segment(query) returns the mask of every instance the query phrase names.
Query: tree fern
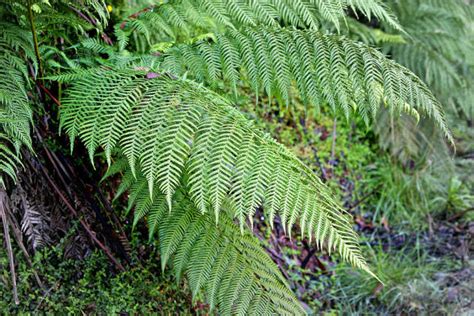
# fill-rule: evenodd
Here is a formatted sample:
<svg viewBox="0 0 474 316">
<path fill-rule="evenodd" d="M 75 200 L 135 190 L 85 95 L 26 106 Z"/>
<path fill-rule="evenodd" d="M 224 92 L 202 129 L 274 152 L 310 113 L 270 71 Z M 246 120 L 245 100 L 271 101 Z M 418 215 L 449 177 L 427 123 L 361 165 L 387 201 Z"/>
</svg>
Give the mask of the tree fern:
<svg viewBox="0 0 474 316">
<path fill-rule="evenodd" d="M 210 34 L 227 29 L 238 29 L 242 27 L 256 27 L 265 26 L 269 27 L 288 26 L 304 29 L 319 30 L 330 27 L 337 31 L 347 28 L 346 12 L 351 11 L 369 18 L 377 18 L 385 24 L 399 31 L 400 27 L 396 19 L 384 3 L 378 0 L 323 0 L 292 0 L 266 0 L 262 1 L 246 0 L 207 0 L 203 1 L 189 0 L 175 0 L 164 3 L 159 3 L 138 11 L 133 12 L 116 27 L 116 35 L 120 44 L 120 49 L 124 49 L 128 44 L 133 44 L 136 51 L 144 53 L 149 49 L 158 50 L 166 43 L 172 44 L 185 42 L 199 38 L 205 34 Z"/>
<path fill-rule="evenodd" d="M 22 55 L 34 61 L 34 53 L 32 49 L 32 40 L 30 35 L 23 30 L 10 24 L 4 23 L 0 23 L 0 80 L 2 84 L 0 87 L 0 124 L 1 128 L 0 137 L 0 172 L 6 174 L 12 179 L 16 180 L 16 166 L 21 165 L 18 159 L 20 147 L 25 144 L 31 150 L 30 125 L 32 115 L 27 94 L 27 90 L 29 85 L 28 72 Z M 4 179 L 0 176 L 0 182 L 4 187 Z"/>
<path fill-rule="evenodd" d="M 170 79 L 163 76 L 148 80 L 143 73 L 106 70 L 97 70 L 96 72 L 76 81 L 70 89 L 61 109 L 61 124 L 71 137 L 71 144 L 78 135 L 82 139 L 92 157 L 99 145 L 106 149 L 106 156 L 110 161 L 110 148 L 121 148 L 135 175 L 139 169 L 147 180 L 150 197 L 158 190 L 164 195 L 171 214 L 174 194 L 183 181 L 189 195 L 198 210 L 204 213 L 214 210 L 216 220 L 220 219 L 222 205 L 227 199 L 233 216 L 238 217 L 242 226 L 246 218 L 251 218 L 256 207 L 267 204 L 272 206 L 269 213 L 271 223 L 276 214 L 280 214 L 289 230 L 298 217 L 309 237 L 314 237 L 321 244 L 327 242 L 330 249 L 339 251 L 342 257 L 358 267 L 368 270 L 358 248 L 357 238 L 346 215 L 332 198 L 328 189 L 290 152 L 267 136 L 255 130 L 252 123 L 219 96 L 191 82 Z M 109 137 L 110 124 L 114 124 L 115 137 Z M 273 170 L 282 168 L 276 179 Z M 300 209 L 304 204 L 307 210 L 302 214 Z"/>
<path fill-rule="evenodd" d="M 395 17 L 383 2 L 378 0 L 295 0 L 291 1 L 281 0 L 265 0 L 261 1 L 245 0 L 205 0 L 201 1 L 191 0 L 174 0 L 166 3 L 158 4 L 137 14 L 132 15 L 124 21 L 123 27 L 128 23 L 132 23 L 138 18 L 148 15 L 151 11 L 164 18 L 158 23 L 168 30 L 179 28 L 187 28 L 209 26 L 209 20 L 213 21 L 215 26 L 231 27 L 265 25 L 269 26 L 286 25 L 317 30 L 325 23 L 330 23 L 338 29 L 343 25 L 346 17 L 346 11 L 349 9 L 360 12 L 368 17 L 374 17 L 394 28 L 401 29 Z"/>
<path fill-rule="evenodd" d="M 228 80 L 234 87 L 239 77 L 235 72 L 243 73 L 257 93 L 262 87 L 269 96 L 276 95 L 288 104 L 291 83 L 295 81 L 301 95 L 306 102 L 319 106 L 322 102 L 327 103 L 335 110 L 342 109 L 348 116 L 351 111 L 358 111 L 367 121 L 374 117 L 382 103 L 394 112 L 407 112 L 415 116 L 428 115 L 438 124 L 449 139 L 450 134 L 446 127 L 440 105 L 423 82 L 407 69 L 395 63 L 376 50 L 341 37 L 321 34 L 317 32 L 285 29 L 262 29 L 256 30 L 248 28 L 241 31 L 230 31 L 224 34 L 219 34 L 215 43 L 203 42 L 195 44 L 192 48 L 186 45 L 177 46 L 166 51 L 162 67 L 168 71 L 177 75 L 189 73 L 211 84 L 216 84 L 223 79 Z"/>
<path fill-rule="evenodd" d="M 109 167 L 107 175 L 126 170 L 116 195 L 128 192 L 128 210 L 134 209 L 134 226 L 142 217 L 147 219 L 150 238 L 159 237 L 163 269 L 170 261 L 178 279 L 185 275 L 196 298 L 203 294 L 212 309 L 217 308 L 221 314 L 298 314 L 304 312 L 276 267 L 259 243 L 249 232 L 256 210 L 262 208 L 271 225 L 277 215 L 288 234 L 296 224 L 305 236 L 371 274 L 359 248 L 358 240 L 350 219 L 320 179 L 290 152 L 267 135 L 257 130 L 251 120 L 234 108 L 229 101 L 204 86 L 215 88 L 223 81 L 237 91 L 242 82 L 250 84 L 257 96 L 262 92 L 288 106 L 295 86 L 305 103 L 316 107 L 328 105 L 335 111 L 343 111 L 347 117 L 353 112 L 359 113 L 366 121 L 376 120 L 381 111 L 391 119 L 405 112 L 417 118 L 427 116 L 437 123 L 444 134 L 451 140 L 439 103 L 421 80 L 410 71 L 371 47 L 350 40 L 344 36 L 323 34 L 325 30 L 339 31 L 356 20 L 345 16 L 375 18 L 387 29 L 402 30 L 397 21 L 381 0 L 203 0 L 173 0 L 135 11 L 115 25 L 116 46 L 103 30 L 109 18 L 103 1 L 88 0 L 78 3 L 60 0 L 6 2 L 7 20 L 32 28 L 30 33 L 6 24 L 0 35 L 0 77 L 5 84 L 0 89 L 1 118 L 0 149 L 0 170 L 14 179 L 20 145 L 31 147 L 29 132 L 31 113 L 28 103 L 29 74 L 25 61 L 31 62 L 30 73 L 36 79 L 42 52 L 47 70 L 61 71 L 62 67 L 77 68 L 77 72 L 48 77 L 69 83 L 60 111 L 61 128 L 67 132 L 72 147 L 78 137 L 84 143 L 91 161 L 102 147 Z M 32 43 L 31 34 L 40 36 L 40 41 L 55 43 L 60 38 L 62 48 L 46 47 L 39 51 L 37 41 Z M 83 44 L 66 48 L 62 46 L 74 43 L 77 36 Z M 56 29 L 49 35 L 48 30 L 59 23 L 68 26 Z M 11 14 L 19 12 L 20 17 L 28 11 L 29 21 Z M 107 65 L 86 70 L 81 67 L 98 64 Z M 393 44 L 394 38 L 383 33 L 384 39 Z M 80 57 L 75 60 L 67 50 L 73 50 Z M 444 57 L 451 59 L 455 53 L 451 49 Z M 24 223 L 25 231 L 36 223 Z"/>
<path fill-rule="evenodd" d="M 166 195 L 157 192 L 150 196 L 146 184 L 147 180 L 139 173 L 136 178 L 124 186 L 135 199 L 131 206 L 135 206 L 134 224 L 143 218 L 147 219 L 151 238 L 154 234 L 158 235 L 163 270 L 169 262 L 178 280 L 186 276 L 194 297 L 204 295 L 212 310 L 218 308 L 220 313 L 226 315 L 265 314 L 304 314 L 304 311 L 275 264 L 265 252 L 257 239 L 247 232 L 243 236 L 237 225 L 232 222 L 228 204 L 223 202 L 218 224 L 211 212 L 202 213 L 184 190 L 178 188 L 172 203 L 172 211 L 169 212 Z M 124 167 L 120 159 L 114 167 L 115 171 L 123 170 L 126 178 L 134 178 L 129 167 Z"/>
<path fill-rule="evenodd" d="M 473 5 L 461 0 L 446 1 L 430 0 L 428 1 L 402 1 L 390 2 L 391 6 L 398 14 L 404 27 L 410 35 L 406 43 L 397 45 L 392 44 L 387 46 L 396 61 L 410 68 L 428 84 L 445 104 L 453 104 L 454 108 L 463 109 L 468 118 L 472 113 L 468 109 L 473 107 L 468 87 L 472 84 L 474 76 L 472 70 L 474 62 L 472 52 L 474 48 L 471 40 L 473 35 L 472 20 L 474 14 Z"/>
</svg>

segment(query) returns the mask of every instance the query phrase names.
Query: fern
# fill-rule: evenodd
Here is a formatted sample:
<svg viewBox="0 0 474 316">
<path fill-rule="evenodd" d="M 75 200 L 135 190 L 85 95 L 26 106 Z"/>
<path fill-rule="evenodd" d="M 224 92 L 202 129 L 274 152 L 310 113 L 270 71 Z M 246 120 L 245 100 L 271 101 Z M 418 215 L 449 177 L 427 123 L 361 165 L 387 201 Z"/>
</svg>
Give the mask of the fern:
<svg viewBox="0 0 474 316">
<path fill-rule="evenodd" d="M 396 19 L 388 9 L 385 4 L 378 0 L 292 0 L 266 0 L 262 1 L 246 0 L 206 0 L 202 1 L 190 0 L 175 0 L 149 7 L 132 14 L 121 23 L 117 33 L 120 34 L 123 49 L 129 41 L 129 36 L 136 30 L 146 38 L 145 42 L 137 41 L 136 46 L 142 52 L 143 46 L 155 42 L 183 41 L 197 35 L 229 28 L 236 29 L 243 27 L 270 26 L 292 26 L 303 29 L 319 30 L 328 23 L 339 30 L 346 25 L 346 11 L 350 9 L 358 12 L 370 18 L 374 17 L 397 30 L 401 29 Z"/>
<path fill-rule="evenodd" d="M 407 31 L 410 35 L 405 45 L 391 45 L 390 49 L 393 55 L 394 59 L 410 68 L 428 83 L 434 90 L 448 96 L 453 93 L 452 89 L 457 86 L 465 84 L 463 76 L 463 64 L 473 64 L 472 52 L 474 48 L 470 39 L 472 35 L 472 29 L 469 25 L 474 15 L 473 7 L 460 0 L 446 2 L 433 0 L 427 1 L 400 1 L 392 6 L 398 12 Z M 418 10 L 409 10 L 416 7 Z"/>
<path fill-rule="evenodd" d="M 29 83 L 28 74 L 24 59 L 18 55 L 21 54 L 34 60 L 34 53 L 32 50 L 32 40 L 30 35 L 23 30 L 13 25 L 6 23 L 0 23 L 0 80 L 2 84 L 0 88 L 0 172 L 5 174 L 16 181 L 16 172 L 17 166 L 21 164 L 19 160 L 19 155 L 20 147 L 23 145 L 32 150 L 30 134 L 30 124 L 32 116 L 32 112 L 28 101 L 27 91 Z M 5 187 L 3 175 L 0 175 L 0 184 Z"/>
<path fill-rule="evenodd" d="M 61 128 L 67 132 L 72 147 L 78 137 L 84 144 L 92 161 L 101 147 L 110 168 L 106 176 L 125 170 L 116 196 L 128 192 L 128 210 L 134 209 L 134 226 L 143 218 L 147 219 L 150 238 L 159 237 L 163 268 L 171 264 L 178 279 L 186 276 L 195 298 L 204 295 L 210 306 L 223 314 L 299 314 L 304 312 L 275 265 L 249 232 L 257 209 L 262 208 L 271 225 L 277 216 L 290 236 L 294 226 L 299 226 L 302 235 L 314 239 L 319 247 L 338 252 L 343 259 L 371 274 L 363 257 L 350 218 L 334 199 L 329 189 L 288 150 L 260 131 L 225 99 L 202 85 L 216 88 L 221 81 L 235 89 L 244 82 L 253 88 L 257 96 L 263 93 L 289 106 L 295 85 L 303 102 L 317 107 L 328 105 L 335 111 L 343 111 L 347 117 L 355 111 L 367 121 L 381 121 L 379 114 L 391 120 L 404 112 L 418 119 L 431 118 L 450 141 L 452 136 L 446 126 L 440 104 L 422 81 L 413 73 L 375 49 L 342 36 L 324 34 L 327 30 L 368 35 L 375 41 L 390 43 L 388 49 L 394 52 L 404 44 L 421 45 L 427 56 L 436 55 L 443 67 L 458 56 L 454 47 L 440 49 L 440 57 L 432 52 L 436 49 L 429 38 L 422 43 L 378 30 L 369 30 L 356 20 L 359 15 L 381 22 L 383 30 L 404 32 L 384 2 L 377 0 L 173 0 L 133 12 L 114 27 L 117 43 L 115 47 L 104 31 L 109 17 L 103 1 L 85 0 L 78 3 L 64 0 L 44 1 L 6 1 L 0 14 L 26 28 L 36 23 L 39 42 L 54 43 L 61 37 L 61 48 L 44 45 L 34 52 L 31 33 L 2 21 L 0 35 L 0 78 L 4 84 L 0 89 L 0 171 L 15 179 L 21 145 L 32 149 L 29 128 L 32 114 L 29 104 L 29 76 L 37 77 L 42 54 L 45 73 L 59 72 L 53 79 L 69 83 L 60 110 Z M 24 232 L 35 236 L 37 210 L 25 200 Z M 444 78 L 457 83 L 459 68 L 450 64 Z M 434 77 L 418 68 L 416 72 L 432 85 L 435 77 L 444 75 L 438 69 Z M 73 73 L 60 73 L 65 66 L 77 70 Z M 407 126 L 391 124 L 384 132 Z M 29 12 L 28 24 L 21 16 Z M 461 25 L 453 16 L 453 25 Z"/>
<path fill-rule="evenodd" d="M 347 260 L 356 266 L 369 271 L 360 253 L 356 236 L 347 217 L 318 178 L 287 150 L 265 135 L 256 131 L 252 123 L 219 96 L 191 82 L 170 79 L 163 76 L 147 80 L 145 74 L 106 70 L 97 70 L 96 72 L 76 81 L 70 89 L 61 109 L 61 123 L 71 138 L 71 145 L 78 135 L 89 151 L 91 159 L 99 146 L 105 149 L 106 157 L 110 162 L 112 149 L 119 147 L 128 160 L 133 173 L 142 172 L 148 184 L 142 182 L 142 186 L 148 187 L 150 196 L 154 196 L 157 189 L 163 194 L 171 213 L 175 193 L 183 181 L 189 195 L 197 208 L 204 213 L 213 210 L 217 221 L 221 216 L 221 207 L 227 199 L 233 216 L 239 218 L 242 229 L 246 218 L 252 219 L 256 207 L 267 204 L 270 223 L 277 213 L 281 216 L 288 231 L 298 217 L 309 237 L 314 237 L 321 245 L 326 242 L 329 250 L 336 250 Z"/>
<path fill-rule="evenodd" d="M 433 118 L 449 140 L 451 137 L 443 117 L 441 106 L 422 81 L 407 69 L 395 63 L 376 50 L 341 37 L 321 34 L 317 32 L 285 29 L 252 29 L 248 28 L 241 31 L 231 31 L 225 34 L 219 34 L 215 43 L 202 42 L 192 46 L 182 45 L 170 49 L 166 52 L 162 67 L 173 74 L 180 75 L 186 72 L 213 85 L 223 79 L 228 80 L 234 87 L 241 77 L 238 73 L 243 73 L 257 93 L 262 87 L 269 96 L 275 95 L 288 104 L 291 84 L 295 82 L 304 101 L 319 106 L 322 102 L 327 103 L 335 110 L 342 109 L 347 117 L 351 111 L 358 111 L 366 121 L 374 117 L 383 102 L 393 113 L 405 112 L 417 116 L 426 115 Z"/>
<path fill-rule="evenodd" d="M 358 10 L 368 17 L 373 16 L 393 27 L 400 28 L 394 16 L 382 2 L 377 0 L 329 0 L 324 1 L 318 0 L 301 0 L 287 1 L 283 0 L 251 1 L 211 0 L 197 1 L 188 0 L 184 1 L 170 1 L 170 3 L 159 6 L 157 10 L 174 10 L 178 13 L 169 20 L 178 25 L 179 20 L 183 21 L 190 20 L 203 25 L 202 16 L 210 16 L 218 23 L 227 26 L 244 25 L 248 26 L 263 25 L 277 25 L 280 21 L 287 25 L 291 25 L 304 28 L 319 29 L 322 23 L 329 22 L 339 28 L 346 16 L 346 9 Z"/>
<path fill-rule="evenodd" d="M 171 213 L 168 209 L 167 196 L 155 191 L 151 198 L 146 185 L 147 179 L 141 174 L 137 174 L 135 179 L 129 167 L 124 165 L 127 161 L 123 159 L 112 165 L 112 169 L 124 171 L 124 178 L 131 179 L 122 183 L 122 191 L 130 190 L 130 207 L 135 207 L 134 224 L 146 217 L 151 238 L 157 233 L 160 243 L 160 250 L 163 270 L 170 262 L 178 281 L 185 275 L 188 280 L 194 298 L 204 295 L 212 310 L 218 308 L 220 314 L 226 315 L 265 314 L 304 314 L 304 311 L 275 264 L 263 250 L 259 241 L 249 233 L 242 235 L 238 227 L 232 222 L 228 204 L 223 202 L 218 224 L 210 212 L 204 213 L 197 209 L 191 197 L 179 188 L 174 196 Z"/>
<path fill-rule="evenodd" d="M 398 62 L 408 67 L 424 80 L 436 96 L 442 102 L 450 120 L 459 119 L 451 124 L 459 126 L 466 124 L 458 118 L 472 119 L 472 89 L 468 89 L 473 80 L 472 66 L 474 62 L 472 52 L 474 48 L 471 39 L 474 32 L 470 26 L 473 14 L 472 6 L 463 1 L 445 1 L 429 0 L 427 1 L 390 1 L 390 5 L 399 18 L 402 25 L 409 35 L 401 43 L 385 43 L 385 50 Z M 411 122 L 404 117 L 390 117 L 383 113 L 377 120 L 375 131 L 379 134 L 381 148 L 388 148 L 403 164 L 412 159 L 425 166 L 432 161 L 438 161 L 440 153 L 448 158 L 452 154 L 429 121 L 423 120 L 418 124 Z"/>
</svg>

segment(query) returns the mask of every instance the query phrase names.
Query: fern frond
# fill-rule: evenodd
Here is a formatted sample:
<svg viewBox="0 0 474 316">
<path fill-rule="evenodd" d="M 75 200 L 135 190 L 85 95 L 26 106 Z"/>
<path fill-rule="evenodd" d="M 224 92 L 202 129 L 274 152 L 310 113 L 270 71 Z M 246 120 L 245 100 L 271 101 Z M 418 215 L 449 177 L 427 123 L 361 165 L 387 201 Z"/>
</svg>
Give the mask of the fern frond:
<svg viewBox="0 0 474 316">
<path fill-rule="evenodd" d="M 349 9 L 368 18 L 373 17 L 397 30 L 401 30 L 400 26 L 393 15 L 382 1 L 378 0 L 278 0 L 206 0 L 202 1 L 192 0 L 175 0 L 153 6 L 133 14 L 121 23 L 119 33 L 128 37 L 133 30 L 137 30 L 146 37 L 146 41 L 150 41 L 150 33 L 156 42 L 174 41 L 183 42 L 180 38 L 189 38 L 191 33 L 195 35 L 218 31 L 224 29 L 238 29 L 242 27 L 249 27 L 264 26 L 275 27 L 281 25 L 303 29 L 320 30 L 324 24 L 329 23 L 339 30 L 346 25 L 346 13 Z"/>
<path fill-rule="evenodd" d="M 474 13 L 472 6 L 461 0 L 445 1 L 432 0 L 420 1 L 389 1 L 390 5 L 408 34 L 403 42 L 390 42 L 384 43 L 385 49 L 392 57 L 396 61 L 406 66 L 424 80 L 433 92 L 443 103 L 446 112 L 457 117 L 464 115 L 468 120 L 472 115 L 472 97 L 468 94 L 473 90 L 468 88 L 474 77 L 472 70 L 474 63 L 472 51 L 474 50 L 471 39 L 474 33 L 471 26 Z M 381 110 L 374 125 L 382 148 L 389 149 L 391 154 L 403 163 L 414 161 L 428 168 L 431 163 L 439 159 L 438 154 L 443 153 L 443 159 L 451 156 L 449 149 L 443 142 L 431 122 L 423 118 L 419 123 L 403 116 L 393 117 Z"/>
<path fill-rule="evenodd" d="M 238 217 L 242 226 L 246 218 L 252 218 L 256 207 L 269 204 L 272 216 L 278 214 L 283 218 L 287 227 L 292 225 L 298 217 L 304 224 L 308 236 L 313 237 L 321 244 L 326 243 L 330 250 L 337 250 L 343 258 L 357 267 L 368 270 L 360 251 L 356 235 L 347 216 L 333 199 L 327 187 L 288 150 L 254 128 L 253 124 L 221 97 L 192 82 L 168 79 L 165 75 L 148 80 L 143 73 L 97 69 L 96 73 L 75 82 L 69 90 L 61 108 L 61 124 L 71 138 L 71 144 L 77 136 L 84 142 L 92 157 L 99 145 L 106 150 L 106 155 L 110 160 L 110 148 L 121 147 L 134 173 L 142 172 L 148 184 L 140 182 L 142 187 L 148 186 L 151 196 L 155 196 L 157 188 L 163 194 L 171 213 L 176 190 L 184 184 L 196 208 L 205 213 L 214 210 L 216 221 L 222 217 L 221 210 L 224 200 L 228 203 L 234 217 Z M 272 168 L 282 168 L 276 179 Z M 107 136 L 113 124 L 114 137 Z M 301 213 L 302 205 L 307 205 L 305 212 Z M 317 201 L 316 205 L 312 204 L 307 201 Z"/>
<path fill-rule="evenodd" d="M 212 85 L 223 79 L 235 86 L 240 78 L 247 79 L 257 92 L 262 89 L 270 96 L 278 96 L 288 104 L 291 83 L 295 82 L 305 102 L 318 106 L 322 102 L 329 104 L 334 110 L 342 109 L 347 116 L 351 112 L 359 112 L 366 121 L 375 118 L 378 109 L 384 105 L 393 113 L 405 112 L 415 116 L 428 116 L 436 122 L 447 138 L 451 140 L 451 135 L 446 125 L 440 104 L 422 81 L 406 68 L 388 59 L 380 52 L 363 44 L 353 42 L 346 38 L 332 35 L 325 35 L 312 31 L 301 31 L 282 28 L 272 29 L 260 28 L 256 30 L 249 27 L 240 31 L 233 30 L 217 36 L 216 42 L 202 42 L 191 46 L 179 45 L 166 51 L 162 67 L 175 75 L 194 74 L 197 80 L 202 79 Z M 200 67 L 194 67 L 195 59 L 200 61 Z"/>
<path fill-rule="evenodd" d="M 426 82 L 436 93 L 442 101 L 447 102 L 453 96 L 459 96 L 462 90 L 468 89 L 468 82 L 474 78 L 471 67 L 474 62 L 472 52 L 474 48 L 472 41 L 473 34 L 472 23 L 474 12 L 472 5 L 461 0 L 445 1 L 432 0 L 424 1 L 408 1 L 404 0 L 391 3 L 391 7 L 397 13 L 409 36 L 404 44 L 400 45 L 392 44 L 387 47 L 395 60 L 412 70 Z M 466 99 L 462 102 L 471 103 L 470 99 Z"/>
<path fill-rule="evenodd" d="M 240 25 L 252 26 L 257 25 L 267 25 L 276 24 L 269 18 L 273 17 L 280 20 L 285 24 L 304 28 L 319 29 L 321 24 L 326 21 L 332 23 L 338 30 L 346 15 L 346 10 L 349 8 L 356 10 L 369 17 L 373 16 L 393 27 L 400 28 L 396 19 L 383 2 L 378 0 L 295 0 L 291 1 L 283 0 L 255 1 L 207 0 L 202 2 L 201 9 L 211 15 L 224 24 L 229 24 L 229 21 L 236 22 Z"/>
<path fill-rule="evenodd" d="M 31 37 L 23 30 L 14 25 L 6 23 L 0 23 L 0 83 L 1 81 L 0 91 L 0 172 L 6 174 L 14 180 L 16 180 L 16 168 L 22 164 L 18 161 L 20 146 L 25 145 L 28 149 L 32 150 L 30 134 L 30 125 L 32 117 L 32 112 L 29 103 L 27 92 L 29 87 L 28 76 L 28 72 L 25 61 L 20 54 L 32 58 L 34 55 Z M 3 186 L 5 181 L 0 174 L 0 181 Z M 15 149 L 10 149 L 11 144 Z"/>
<path fill-rule="evenodd" d="M 288 286 L 286 281 L 275 264 L 263 249 L 261 243 L 246 230 L 242 233 L 228 215 L 228 203 L 223 203 L 217 224 L 211 211 L 202 213 L 184 190 L 178 190 L 173 199 L 172 212 L 168 211 L 166 195 L 157 193 L 150 197 L 147 187 L 139 184 L 148 182 L 142 174 L 138 174 L 136 182 L 128 184 L 128 189 L 131 196 L 136 196 L 134 219 L 134 224 L 146 216 L 151 239 L 156 231 L 159 238 L 161 260 L 163 269 L 170 263 L 178 281 L 185 275 L 189 283 L 193 296 L 203 293 L 212 310 L 218 309 L 220 315 L 241 315 L 252 314 L 251 309 L 260 308 L 259 303 L 262 299 L 266 302 L 267 313 L 258 315 L 275 314 L 306 314 Z M 124 176 L 131 175 L 131 169 L 126 167 Z"/>
</svg>

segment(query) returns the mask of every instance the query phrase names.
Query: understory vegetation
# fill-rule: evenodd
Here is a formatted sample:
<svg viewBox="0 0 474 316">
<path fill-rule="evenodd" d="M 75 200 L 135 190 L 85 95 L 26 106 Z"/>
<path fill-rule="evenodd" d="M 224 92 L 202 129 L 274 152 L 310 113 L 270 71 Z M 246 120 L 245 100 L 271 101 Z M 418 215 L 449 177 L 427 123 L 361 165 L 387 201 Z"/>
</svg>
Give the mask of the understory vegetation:
<svg viewBox="0 0 474 316">
<path fill-rule="evenodd" d="M 380 315 L 402 314 L 469 315 L 474 309 L 474 269 L 472 256 L 474 227 L 474 119 L 473 115 L 474 13 L 470 0 L 244 0 L 77 0 L 25 0 L 0 2 L 0 230 L 0 310 L 8 314 L 182 314 L 265 315 L 269 314 Z"/>
</svg>

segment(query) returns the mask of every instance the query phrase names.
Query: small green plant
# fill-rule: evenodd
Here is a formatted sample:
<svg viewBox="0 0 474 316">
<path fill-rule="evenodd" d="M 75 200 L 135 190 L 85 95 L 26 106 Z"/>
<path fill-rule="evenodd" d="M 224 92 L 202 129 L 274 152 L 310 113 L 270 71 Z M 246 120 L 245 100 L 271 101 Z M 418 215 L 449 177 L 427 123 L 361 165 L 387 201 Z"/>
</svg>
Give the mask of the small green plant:
<svg viewBox="0 0 474 316">
<path fill-rule="evenodd" d="M 175 314 L 190 314 L 199 312 L 200 306 L 193 306 L 188 285 L 184 282 L 176 282 L 169 273 L 162 273 L 158 253 L 152 253 L 148 260 L 144 260 L 138 265 L 132 267 L 124 272 L 113 272 L 107 259 L 101 252 L 95 251 L 82 260 L 74 259 L 66 259 L 59 245 L 53 248 L 44 248 L 33 257 L 33 268 L 29 267 L 23 259 L 23 255 L 18 255 L 19 291 L 20 305 L 13 305 L 7 272 L 8 260 L 2 251 L 0 258 L 0 266 L 2 270 L 0 285 L 0 307 L 3 313 L 14 314 L 32 313 L 37 314 L 66 314 L 70 315 L 85 314 L 152 314 L 156 313 L 168 315 Z M 32 273 L 32 268 L 40 275 L 46 285 L 44 291 L 37 286 Z"/>
</svg>

